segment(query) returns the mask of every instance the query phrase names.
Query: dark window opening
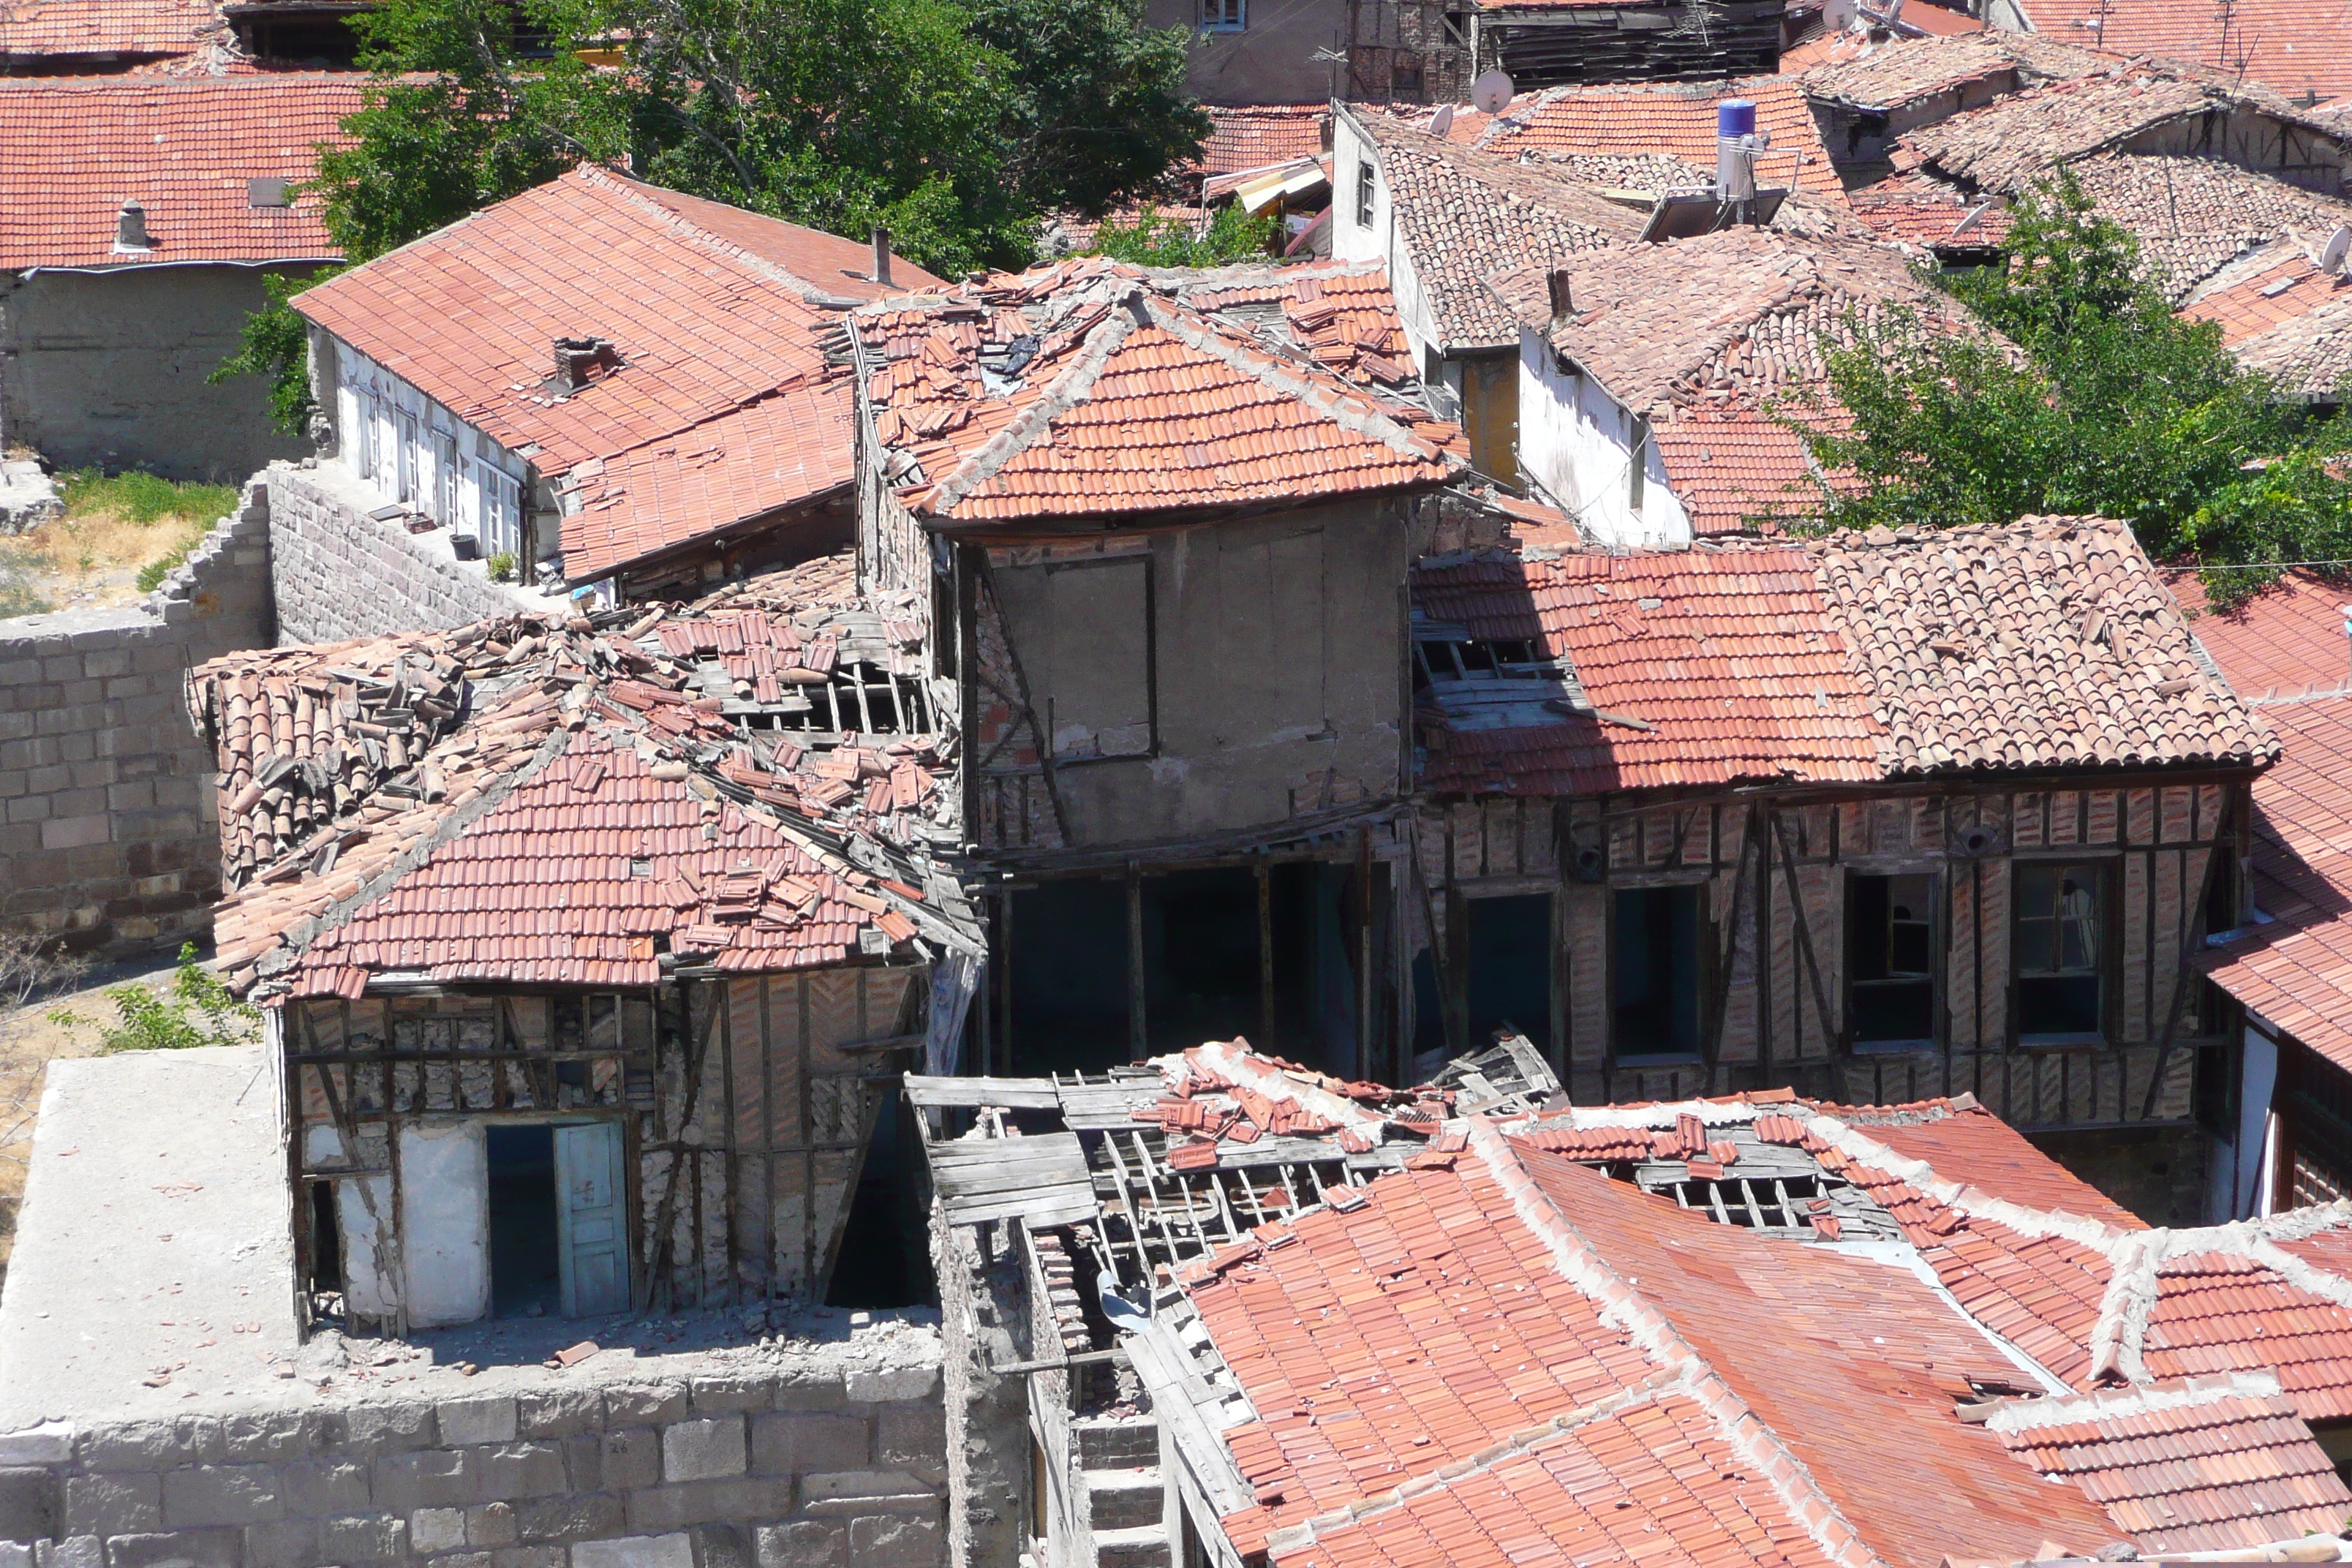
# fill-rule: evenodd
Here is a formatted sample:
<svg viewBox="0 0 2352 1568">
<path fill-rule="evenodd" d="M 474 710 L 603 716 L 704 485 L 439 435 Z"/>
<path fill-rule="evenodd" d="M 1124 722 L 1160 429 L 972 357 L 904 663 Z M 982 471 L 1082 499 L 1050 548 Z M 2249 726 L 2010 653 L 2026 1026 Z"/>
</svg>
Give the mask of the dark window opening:
<svg viewBox="0 0 2352 1568">
<path fill-rule="evenodd" d="M 340 1230 L 336 1210 L 336 1188 L 332 1182 L 310 1183 L 310 1289 L 314 1292 L 340 1292 L 344 1289 Z"/>
<path fill-rule="evenodd" d="M 546 1124 L 488 1129 L 488 1171 L 492 1313 L 497 1317 L 556 1316 L 562 1310 L 553 1128 Z"/>
<path fill-rule="evenodd" d="M 2202 911 L 2204 934 L 2210 936 L 2235 930 L 2242 920 L 2237 858 L 2233 847 L 2223 844 L 2213 848 Z"/>
<path fill-rule="evenodd" d="M 2197 1049 L 2193 1058 L 2192 1115 L 2203 1131 L 2234 1147 L 2241 1134 L 2241 1106 L 2242 1069 L 2242 1040 Z"/>
<path fill-rule="evenodd" d="M 1551 1043 L 1552 900 L 1549 893 L 1470 900 L 1465 906 L 1467 1048 L 1482 1051 L 1502 1036 L 1523 1035 L 1549 1055 Z"/>
<path fill-rule="evenodd" d="M 1704 984 L 1701 942 L 1701 887 L 1686 886 L 1622 889 L 1615 894 L 1612 933 L 1612 1047 L 1619 1061 L 1696 1058 L 1701 1050 L 1700 1020 Z"/>
<path fill-rule="evenodd" d="M 1220 868 L 1144 878 L 1141 889 L 1143 963 L 1148 1047 L 1154 1053 L 1180 1050 L 1211 1040 L 1262 1034 L 1256 883 L 1248 868 Z"/>
<path fill-rule="evenodd" d="M 826 1304 L 841 1309 L 899 1308 L 926 1300 L 929 1289 L 924 1249 L 928 1219 L 917 1202 L 913 1183 L 907 1179 L 913 1156 L 906 1148 L 898 1095 L 882 1097 L 828 1286 Z"/>
<path fill-rule="evenodd" d="M 2017 988 L 2017 1029 L 2021 1039 L 2060 1040 L 2100 1035 L 2102 1020 L 2103 878 L 2099 866 L 2085 864 L 2024 863 L 2017 867 L 2012 957 Z"/>
<path fill-rule="evenodd" d="M 1248 1037 L 1266 1049 L 1339 1076 L 1357 1077 L 1356 1037 L 1358 936 L 1354 868 L 1319 863 L 1284 863 L 1267 868 L 1273 989 L 1273 1031 L 1261 1042 L 1262 1026 L 1248 1030 Z"/>
<path fill-rule="evenodd" d="M 1851 1029 L 1857 1046 L 1916 1045 L 1931 1042 L 1934 1036 L 1933 903 L 1936 885 L 1930 873 L 1853 876 L 1850 879 L 1847 920 Z"/>
<path fill-rule="evenodd" d="M 1013 893 L 1010 900 L 1009 959 L 1011 1071 L 1025 1076 L 1079 1070 L 1098 1071 L 1130 1060 L 1127 889 L 1121 879 L 1054 879 Z"/>
<path fill-rule="evenodd" d="M 1558 662 L 1545 658 L 1536 643 L 1526 639 L 1462 639 L 1441 637 L 1415 637 L 1413 675 L 1416 691 L 1425 690 L 1436 681 L 1481 679 L 1539 679 L 1559 675 Z"/>
<path fill-rule="evenodd" d="M 318 68 L 348 68 L 356 64 L 360 41 L 347 16 L 322 7 L 276 15 L 248 13 L 236 19 L 235 28 L 245 51 L 256 59 Z"/>
<path fill-rule="evenodd" d="M 1727 1177 L 1717 1179 L 1695 1178 L 1671 1184 L 1665 1188 L 1681 1206 L 1701 1212 L 1721 1224 L 1754 1229 L 1812 1233 L 1812 1204 L 1824 1197 L 1826 1189 L 1818 1178 L 1803 1174 L 1768 1178 Z"/>
</svg>

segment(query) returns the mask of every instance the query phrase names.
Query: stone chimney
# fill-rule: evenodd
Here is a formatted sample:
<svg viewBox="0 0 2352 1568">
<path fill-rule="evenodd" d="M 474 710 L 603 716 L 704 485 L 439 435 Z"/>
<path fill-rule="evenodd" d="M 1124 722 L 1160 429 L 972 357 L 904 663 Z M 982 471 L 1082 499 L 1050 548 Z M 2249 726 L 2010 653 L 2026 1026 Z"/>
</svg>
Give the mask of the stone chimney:
<svg viewBox="0 0 2352 1568">
<path fill-rule="evenodd" d="M 873 280 L 882 287 L 893 287 L 891 266 L 890 236 L 887 227 L 877 225 L 872 229 Z"/>
<path fill-rule="evenodd" d="M 1547 274 L 1549 310 L 1550 330 L 1557 331 L 1574 314 L 1570 273 L 1565 270 L 1553 270 Z"/>
<path fill-rule="evenodd" d="M 152 243 L 146 227 L 144 207 L 134 197 L 122 202 L 118 217 L 117 233 L 113 248 L 117 251 L 144 252 L 152 249 Z"/>
<path fill-rule="evenodd" d="M 619 369 L 623 363 L 611 341 L 595 337 L 559 338 L 553 341 L 554 371 L 553 386 L 560 393 L 581 390 L 598 377 L 598 373 Z"/>
</svg>

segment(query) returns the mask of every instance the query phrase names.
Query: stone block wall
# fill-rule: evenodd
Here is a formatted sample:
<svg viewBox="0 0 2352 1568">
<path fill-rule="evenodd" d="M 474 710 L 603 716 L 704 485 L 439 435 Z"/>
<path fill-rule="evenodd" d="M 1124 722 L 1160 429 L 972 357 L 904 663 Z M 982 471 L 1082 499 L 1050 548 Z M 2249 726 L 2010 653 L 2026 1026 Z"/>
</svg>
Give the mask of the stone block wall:
<svg viewBox="0 0 2352 1568">
<path fill-rule="evenodd" d="M 271 571 L 282 644 L 320 643 L 466 625 L 484 618 L 559 607 L 560 601 L 489 580 L 483 563 L 457 561 L 446 529 L 412 536 L 401 520 L 374 518 L 381 499 L 331 458 L 306 467 L 276 462 L 259 477 L 268 489 L 272 542 Z"/>
<path fill-rule="evenodd" d="M 206 935 L 220 881 L 211 752 L 199 742 L 185 709 L 184 676 L 194 665 L 234 650 L 269 645 L 275 635 L 270 593 L 268 501 L 257 482 L 143 605 L 118 609 L 69 611 L 0 621 L 0 929 L 28 930 L 59 938 L 74 949 L 113 954 L 171 947 Z"/>
<path fill-rule="evenodd" d="M 319 1564 L 520 1568 L 943 1568 L 946 1458 L 938 1364 L 797 1367 L 788 1361 L 752 1372 L 596 1384 L 415 1402 L 289 1408 L 100 1426 L 57 1424 L 0 1437 L 0 1568 L 311 1568 Z"/>
</svg>

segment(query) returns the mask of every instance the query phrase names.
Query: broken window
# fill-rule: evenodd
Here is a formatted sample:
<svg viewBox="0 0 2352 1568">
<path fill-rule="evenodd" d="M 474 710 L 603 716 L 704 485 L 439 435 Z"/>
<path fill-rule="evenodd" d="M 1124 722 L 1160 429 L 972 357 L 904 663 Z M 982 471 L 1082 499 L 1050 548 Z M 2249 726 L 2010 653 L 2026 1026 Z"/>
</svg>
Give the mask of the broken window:
<svg viewBox="0 0 2352 1568">
<path fill-rule="evenodd" d="M 1471 1049 L 1484 1049 L 1499 1037 L 1521 1035 L 1547 1052 L 1551 1043 L 1552 970 L 1552 897 L 1541 893 L 1468 900 L 1465 909 L 1467 1038 Z"/>
<path fill-rule="evenodd" d="M 2095 863 L 2024 862 L 2015 868 L 2012 942 L 2018 1037 L 2054 1044 L 2100 1037 L 2102 1018 L 2105 869 Z"/>
<path fill-rule="evenodd" d="M 1704 974 L 1701 939 L 1704 889 L 1696 883 L 1622 889 L 1615 892 L 1610 934 L 1613 1053 L 1618 1061 L 1629 1063 L 1694 1059 L 1701 1054 L 1701 1017 Z"/>
<path fill-rule="evenodd" d="M 1847 930 L 1849 990 L 1848 1015 L 1853 1044 L 1863 1047 L 1928 1045 L 1934 1038 L 1934 877 L 1927 873 L 1881 875 L 1855 873 L 1848 879 Z"/>
<path fill-rule="evenodd" d="M 1202 0 L 1201 26 L 1203 31 L 1241 31 L 1246 28 L 1246 0 Z"/>
</svg>

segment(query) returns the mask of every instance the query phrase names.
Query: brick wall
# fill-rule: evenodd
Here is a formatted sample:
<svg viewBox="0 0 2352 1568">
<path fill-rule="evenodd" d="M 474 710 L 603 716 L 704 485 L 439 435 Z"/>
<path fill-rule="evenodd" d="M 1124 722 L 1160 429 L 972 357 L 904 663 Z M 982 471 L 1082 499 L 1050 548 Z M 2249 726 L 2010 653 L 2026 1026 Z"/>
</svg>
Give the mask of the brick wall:
<svg viewBox="0 0 2352 1568">
<path fill-rule="evenodd" d="M 239 648 L 268 646 L 275 634 L 269 594 L 268 499 L 259 484 L 248 484 L 236 511 L 222 521 L 156 592 L 137 607 L 63 612 L 0 622 L 0 927 L 55 934 L 78 949 L 115 954 L 164 947 L 205 936 L 220 880 L 210 752 L 198 742 L 184 708 L 184 673 L 197 663 Z"/>
<path fill-rule="evenodd" d="M 399 632 L 463 626 L 483 618 L 557 607 L 547 597 L 489 581 L 483 563 L 457 561 L 446 529 L 412 536 L 400 521 L 373 518 L 381 499 L 331 458 L 308 468 L 274 463 L 260 476 L 268 488 L 271 528 L 271 576 L 278 609 L 279 640 L 285 644 L 328 643 Z"/>
<path fill-rule="evenodd" d="M 76 1427 L 60 1424 L 0 1437 L 0 1568 L 310 1568 L 315 1564 L 436 1564 L 446 1568 L 939 1568 L 943 1563 L 944 1443 L 938 1364 L 811 1368 L 786 1362 L 713 1375 L 574 1386 L 441 1400 L 303 1408 Z"/>
</svg>

